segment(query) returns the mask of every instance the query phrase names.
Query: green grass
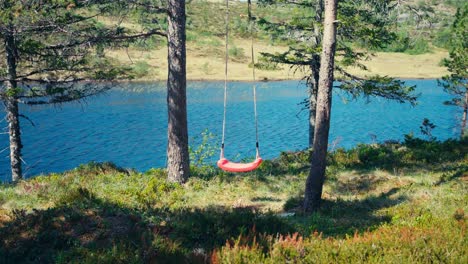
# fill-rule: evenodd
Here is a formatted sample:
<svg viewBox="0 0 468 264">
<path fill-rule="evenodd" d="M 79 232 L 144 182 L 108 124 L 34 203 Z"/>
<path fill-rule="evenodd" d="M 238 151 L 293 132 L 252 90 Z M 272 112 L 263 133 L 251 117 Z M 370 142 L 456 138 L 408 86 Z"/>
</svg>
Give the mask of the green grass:
<svg viewBox="0 0 468 264">
<path fill-rule="evenodd" d="M 193 176 L 184 186 L 166 182 L 164 170 L 154 169 L 144 173 L 123 169 L 109 163 L 91 163 L 65 173 L 40 176 L 14 184 L 0 184 L 0 263 L 7 263 L 207 263 L 426 263 L 430 262 L 467 263 L 466 215 L 467 205 L 468 141 L 428 141 L 407 137 L 404 143 L 389 143 L 378 145 L 362 145 L 350 150 L 336 150 L 329 155 L 323 205 L 320 211 L 310 215 L 303 215 L 300 209 L 304 184 L 308 171 L 307 152 L 284 153 L 275 160 L 267 161 L 254 174 L 232 175 L 203 164 L 192 168 Z"/>
</svg>

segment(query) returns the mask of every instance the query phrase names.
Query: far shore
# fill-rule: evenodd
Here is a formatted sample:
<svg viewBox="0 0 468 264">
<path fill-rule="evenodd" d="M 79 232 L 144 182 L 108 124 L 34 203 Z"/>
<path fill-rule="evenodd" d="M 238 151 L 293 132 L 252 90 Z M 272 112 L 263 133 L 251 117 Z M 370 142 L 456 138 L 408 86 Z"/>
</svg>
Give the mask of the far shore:
<svg viewBox="0 0 468 264">
<path fill-rule="evenodd" d="M 349 73 L 361 77 L 378 75 L 391 77 L 399 79 L 437 79 L 448 74 L 447 69 L 441 65 L 441 61 L 448 56 L 448 51 L 434 47 L 431 53 L 416 55 L 411 55 L 403 53 L 396 53 L 378 52 L 374 53 L 370 60 L 362 62 L 368 69 L 367 71 L 357 68 L 348 69 Z M 195 43 L 187 42 L 187 81 L 225 81 L 223 51 L 216 47 L 200 47 Z M 167 81 L 167 48 L 161 48 L 153 50 L 110 50 L 107 55 L 116 59 L 123 64 L 131 66 L 140 62 L 146 65 L 147 73 L 145 77 L 136 79 L 136 81 Z M 278 70 L 265 70 L 255 69 L 256 81 L 271 81 L 300 80 L 309 74 L 307 69 L 293 69 L 288 66 L 279 64 Z M 253 81 L 252 69 L 249 65 L 251 59 L 247 55 L 243 55 L 228 62 L 228 81 Z M 286 46 L 273 46 L 267 43 L 259 42 L 255 44 L 256 58 L 258 59 L 261 52 L 275 53 L 287 50 Z M 239 39 L 234 42 L 238 49 L 245 51 L 249 50 L 250 44 L 244 40 Z"/>
</svg>

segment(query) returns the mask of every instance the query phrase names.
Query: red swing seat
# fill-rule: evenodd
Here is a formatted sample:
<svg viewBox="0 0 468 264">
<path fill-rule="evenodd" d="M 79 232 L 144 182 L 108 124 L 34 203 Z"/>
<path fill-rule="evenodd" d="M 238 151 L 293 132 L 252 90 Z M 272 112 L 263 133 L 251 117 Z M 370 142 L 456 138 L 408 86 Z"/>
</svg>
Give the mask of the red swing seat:
<svg viewBox="0 0 468 264">
<path fill-rule="evenodd" d="M 232 172 L 248 172 L 252 171 L 256 169 L 261 165 L 262 161 L 263 161 L 261 157 L 257 157 L 253 162 L 247 163 L 238 163 L 232 162 L 224 158 L 222 158 L 217 162 L 217 166 L 223 170 L 225 171 Z"/>
<path fill-rule="evenodd" d="M 256 144 L 256 158 L 253 162 L 247 163 L 238 163 L 230 161 L 224 157 L 224 141 L 225 137 L 226 117 L 227 95 L 228 71 L 228 56 L 229 54 L 228 49 L 229 23 L 227 23 L 226 25 L 225 38 L 226 36 L 225 55 L 225 71 L 224 94 L 224 108 L 222 132 L 222 138 L 221 153 L 220 158 L 217 163 L 217 166 L 221 169 L 228 172 L 249 172 L 254 170 L 258 168 L 261 164 L 263 160 L 260 156 L 259 151 L 259 143 L 257 118 L 256 95 L 256 87 L 253 83 L 253 94 L 254 112 L 255 122 Z M 252 56 L 252 65 L 253 80 L 255 83 L 255 65 L 254 54 L 253 37 L 252 33 L 252 42 L 251 46 Z M 228 12 L 226 12 L 226 21 L 229 22 L 229 1 L 226 0 L 226 8 Z M 249 23 L 252 23 L 253 19 L 250 12 L 251 8 L 250 1 L 248 7 L 249 19 Z M 253 30 L 253 24 L 251 28 Z"/>
</svg>

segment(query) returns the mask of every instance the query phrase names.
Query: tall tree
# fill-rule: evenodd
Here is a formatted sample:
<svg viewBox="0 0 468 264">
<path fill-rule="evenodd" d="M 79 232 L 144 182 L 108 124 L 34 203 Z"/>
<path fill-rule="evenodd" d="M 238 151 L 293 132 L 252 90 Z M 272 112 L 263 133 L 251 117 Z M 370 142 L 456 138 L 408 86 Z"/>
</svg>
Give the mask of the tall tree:
<svg viewBox="0 0 468 264">
<path fill-rule="evenodd" d="M 327 153 L 331 114 L 332 94 L 332 90 L 334 78 L 334 67 L 336 44 L 337 4 L 338 0 L 325 0 L 325 7 L 324 29 L 321 60 L 318 89 L 317 104 L 317 110 L 315 132 L 315 136 L 313 142 L 313 151 L 311 157 L 311 168 L 306 183 L 304 206 L 304 211 L 312 211 L 317 209 L 320 204 L 322 192 L 322 187 L 325 179 L 326 157 Z"/>
<path fill-rule="evenodd" d="M 337 38 L 335 71 L 339 74 L 341 82 L 336 87 L 346 91 L 351 97 L 356 98 L 360 96 L 371 97 L 381 97 L 400 102 L 406 102 L 415 103 L 416 97 L 413 93 L 414 87 L 405 86 L 404 82 L 385 76 L 369 76 L 365 78 L 355 76 L 346 69 L 350 67 L 356 67 L 366 70 L 363 61 L 370 59 L 371 54 L 363 49 L 359 50 L 352 48 L 356 43 L 369 49 L 385 46 L 396 37 L 391 31 L 391 26 L 395 25 L 389 14 L 394 6 L 391 0 L 374 0 L 370 1 L 358 0 L 343 0 L 338 3 L 337 10 L 340 23 L 337 29 Z M 319 78 L 319 72 L 321 60 L 323 18 L 324 4 L 323 0 L 300 0 L 296 1 L 282 0 L 259 0 L 263 4 L 278 4 L 291 8 L 289 19 L 267 18 L 259 18 L 259 24 L 276 38 L 286 40 L 290 45 L 289 50 L 280 54 L 261 53 L 266 57 L 275 62 L 289 65 L 294 68 L 302 70 L 308 74 L 304 77 L 309 87 L 309 96 L 303 103 L 309 110 L 309 146 L 312 148 L 315 130 L 316 107 Z"/>
<path fill-rule="evenodd" d="M 190 171 L 189 162 L 188 139 L 187 116 L 186 91 L 186 34 L 185 27 L 186 20 L 185 5 L 185 1 L 177 0 L 169 0 L 168 9 L 168 29 L 167 33 L 168 39 L 168 75 L 167 86 L 168 92 L 167 96 L 168 112 L 168 135 L 167 158 L 168 180 L 175 182 L 183 183 L 188 179 Z"/>
<path fill-rule="evenodd" d="M 137 14 L 140 26 L 153 28 L 159 26 L 166 28 L 164 34 L 167 38 L 168 54 L 167 103 L 168 111 L 168 125 L 167 164 L 168 180 L 174 182 L 183 183 L 188 179 L 190 172 L 190 162 L 188 146 L 188 130 L 187 113 L 186 88 L 186 1 L 180 0 L 130 0 L 128 1 L 140 7 Z"/>
<path fill-rule="evenodd" d="M 109 81 L 121 78 L 129 78 L 128 69 L 115 66 L 102 52 L 103 48 L 122 45 L 137 38 L 149 36 L 158 32 L 154 31 L 134 34 L 117 24 L 107 25 L 98 22 L 96 18 L 118 9 L 129 6 L 125 1 L 97 0 L 93 1 L 85 0 L 58 0 L 28 1 L 0 0 L 0 59 L 0 99 L 4 102 L 9 130 L 12 180 L 16 181 L 22 178 L 21 159 L 22 144 L 21 139 L 19 104 L 53 104 L 79 100 L 96 94 L 110 88 Z"/>
<path fill-rule="evenodd" d="M 462 7 L 457 9 L 456 18 L 451 29 L 451 36 L 449 46 L 450 47 L 449 54 L 449 58 L 444 60 L 444 64 L 448 69 L 450 73 L 449 75 L 443 77 L 439 82 L 446 92 L 454 96 L 452 100 L 444 103 L 446 104 L 459 107 L 462 109 L 461 130 L 461 137 L 463 138 L 466 132 L 468 109 L 468 29 L 468 4 L 466 4 Z"/>
<path fill-rule="evenodd" d="M 309 146 L 313 151 L 311 155 L 311 169 L 306 184 L 304 207 L 306 211 L 316 210 L 320 205 L 323 185 L 325 179 L 326 157 L 330 122 L 331 100 L 331 93 L 334 70 L 339 75 L 340 83 L 335 86 L 348 93 L 352 98 L 365 97 L 381 97 L 402 103 L 407 102 L 416 103 L 417 95 L 413 94 L 415 86 L 405 86 L 404 82 L 385 76 L 369 76 L 364 78 L 353 75 L 347 69 L 352 66 L 367 70 L 363 62 L 372 56 L 364 49 L 358 50 L 353 47 L 356 43 L 369 49 L 383 47 L 391 42 L 395 37 L 390 28 L 394 23 L 389 14 L 394 6 L 391 0 L 343 0 L 334 2 L 319 0 L 301 0 L 297 1 L 281 0 L 260 0 L 265 4 L 281 4 L 294 6 L 289 20 L 282 21 L 277 19 L 260 19 L 259 24 L 274 35 L 289 41 L 290 45 L 289 50 L 281 54 L 262 54 L 272 61 L 289 65 L 293 67 L 307 70 L 308 74 L 305 78 L 309 87 L 309 98 L 303 103 L 309 108 Z M 331 29 L 329 24 L 325 27 L 322 20 L 325 4 L 328 5 L 328 16 L 334 14 L 335 20 L 339 19 L 339 24 Z M 327 35 L 327 41 L 332 41 L 332 47 L 322 45 L 325 39 L 323 28 L 331 31 L 326 34 L 332 33 L 336 36 Z M 319 85 L 323 85 L 323 90 L 319 92 Z"/>
</svg>

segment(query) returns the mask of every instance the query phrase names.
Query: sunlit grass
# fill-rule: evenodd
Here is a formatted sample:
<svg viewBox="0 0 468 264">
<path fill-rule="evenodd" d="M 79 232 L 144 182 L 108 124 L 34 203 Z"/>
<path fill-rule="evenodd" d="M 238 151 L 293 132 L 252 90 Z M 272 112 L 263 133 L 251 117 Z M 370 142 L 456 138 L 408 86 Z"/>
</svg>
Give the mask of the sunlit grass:
<svg viewBox="0 0 468 264">
<path fill-rule="evenodd" d="M 166 182 L 164 170 L 156 169 L 143 173 L 123 169 L 109 163 L 92 163 L 64 173 L 37 177 L 14 184 L 0 185 L 0 262 L 7 263 L 44 261 L 49 262 L 150 262 L 155 260 L 201 262 L 244 263 L 323 262 L 428 262 L 437 258 L 441 262 L 466 263 L 466 226 L 468 161 L 466 141 L 429 142 L 409 140 L 405 148 L 388 145 L 369 147 L 364 145 L 346 152 L 336 151 L 330 155 L 322 209 L 311 215 L 304 215 L 300 209 L 308 166 L 306 153 L 285 153 L 273 161 L 267 161 L 257 172 L 240 175 L 231 175 L 207 166 L 192 168 L 193 177 L 183 186 Z M 369 154 L 380 156 L 375 160 L 370 159 Z M 371 166 L 363 165 L 362 160 L 370 161 Z M 395 158 L 400 159 L 399 163 L 394 163 Z M 388 155 L 375 155 L 381 152 Z"/>
</svg>

